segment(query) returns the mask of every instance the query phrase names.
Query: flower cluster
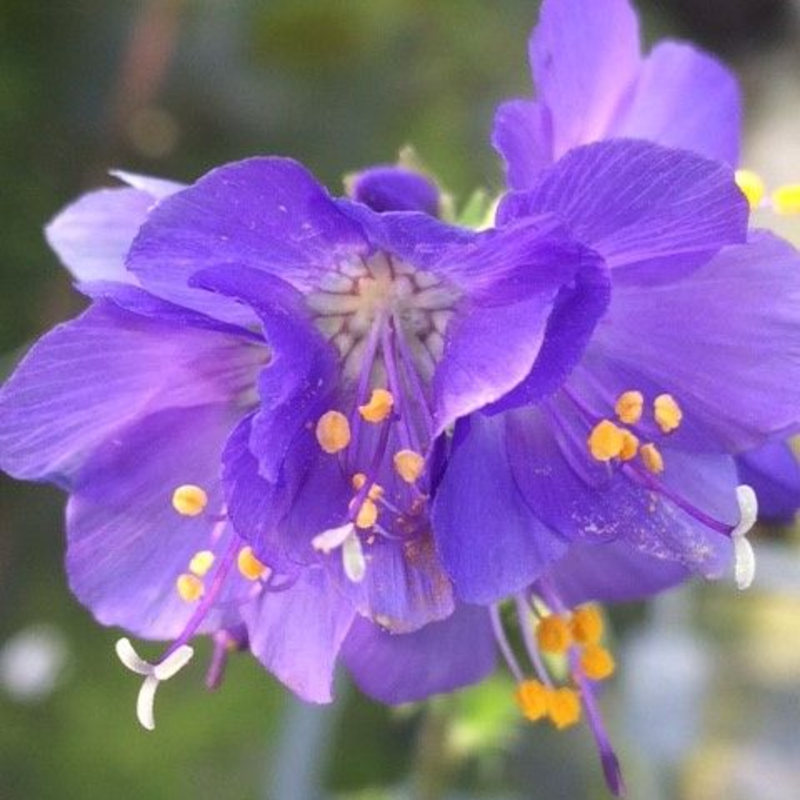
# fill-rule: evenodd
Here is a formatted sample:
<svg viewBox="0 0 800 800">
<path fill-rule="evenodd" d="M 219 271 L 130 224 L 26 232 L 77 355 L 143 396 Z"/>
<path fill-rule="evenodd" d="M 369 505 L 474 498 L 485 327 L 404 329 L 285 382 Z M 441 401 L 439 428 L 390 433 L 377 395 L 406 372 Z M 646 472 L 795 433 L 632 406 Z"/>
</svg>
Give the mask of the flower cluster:
<svg viewBox="0 0 800 800">
<path fill-rule="evenodd" d="M 755 560 L 746 536 L 756 517 L 755 485 L 778 517 L 793 513 L 800 495 L 799 469 L 783 443 L 800 423 L 800 254 L 768 232 L 749 229 L 749 202 L 735 180 L 740 114 L 736 82 L 722 66 L 689 46 L 667 42 L 642 59 L 635 15 L 625 0 L 545 0 L 530 49 L 538 99 L 506 102 L 498 110 L 493 140 L 506 162 L 509 183 L 491 227 L 476 232 L 439 219 L 439 192 L 430 179 L 401 167 L 376 167 L 351 179 L 348 198 L 332 198 L 300 164 L 284 158 L 255 158 L 217 168 L 189 186 L 120 172 L 124 187 L 90 193 L 62 212 L 47 228 L 48 239 L 91 304 L 81 316 L 58 327 L 35 345 L 0 392 L 0 466 L 20 479 L 54 482 L 67 491 L 68 573 L 72 590 L 101 623 L 171 643 L 155 664 L 144 661 L 126 638 L 116 644 L 121 661 L 144 678 L 137 707 L 140 722 L 152 729 L 154 692 L 193 656 L 189 640 L 202 633 L 215 639 L 208 685 L 218 684 L 229 652 L 247 649 L 302 699 L 329 702 L 334 666 L 341 660 L 364 692 L 386 703 L 410 702 L 482 680 L 501 653 L 518 685 L 515 696 L 523 716 L 565 728 L 587 715 L 611 790 L 621 795 L 623 781 L 595 699 L 596 685 L 615 671 L 596 603 L 648 596 L 697 574 L 716 579 L 733 566 L 741 588 L 751 583 Z M 520 655 L 507 636 L 511 625 L 519 627 Z"/>
</svg>

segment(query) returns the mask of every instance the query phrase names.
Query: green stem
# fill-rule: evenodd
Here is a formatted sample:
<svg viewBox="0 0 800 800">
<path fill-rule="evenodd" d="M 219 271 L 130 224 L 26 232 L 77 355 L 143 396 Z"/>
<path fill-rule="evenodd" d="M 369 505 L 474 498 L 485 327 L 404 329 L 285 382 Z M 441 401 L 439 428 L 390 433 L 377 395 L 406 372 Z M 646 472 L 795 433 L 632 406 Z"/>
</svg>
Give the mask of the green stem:
<svg viewBox="0 0 800 800">
<path fill-rule="evenodd" d="M 448 698 L 430 702 L 426 708 L 421 726 L 418 733 L 412 778 L 413 784 L 412 795 L 415 800 L 444 800 L 456 763 L 449 741 L 449 730 L 452 713 L 452 704 Z"/>
</svg>

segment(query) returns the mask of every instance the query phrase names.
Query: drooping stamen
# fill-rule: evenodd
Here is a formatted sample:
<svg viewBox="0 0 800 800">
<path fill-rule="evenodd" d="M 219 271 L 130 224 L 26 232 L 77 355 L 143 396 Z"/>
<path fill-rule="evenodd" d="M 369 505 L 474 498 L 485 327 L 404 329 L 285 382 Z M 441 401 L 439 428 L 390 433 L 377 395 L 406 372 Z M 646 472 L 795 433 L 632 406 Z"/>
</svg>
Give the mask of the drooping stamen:
<svg viewBox="0 0 800 800">
<path fill-rule="evenodd" d="M 533 619 L 530 607 L 525 596 L 520 594 L 515 597 L 518 622 L 524 644 L 530 660 L 541 682 L 546 686 L 551 687 L 552 682 L 533 636 Z"/>
<path fill-rule="evenodd" d="M 580 665 L 576 663 L 576 654 L 571 654 L 571 658 L 575 680 L 579 687 L 589 725 L 599 753 L 606 784 L 615 797 L 623 797 L 626 792 L 626 788 L 619 760 L 611 743 L 611 739 L 606 730 L 593 688 L 581 671 Z"/>
<path fill-rule="evenodd" d="M 583 644 L 598 644 L 602 639 L 604 628 L 604 624 L 602 615 L 599 609 L 593 605 L 588 605 L 577 608 L 573 612 L 571 622 L 571 629 L 574 640 L 578 643 Z"/>
<path fill-rule="evenodd" d="M 514 696 L 517 703 L 525 718 L 532 722 L 537 722 L 548 715 L 548 697 L 550 689 L 539 680 L 524 680 L 518 684 Z"/>
<path fill-rule="evenodd" d="M 565 653 L 572 644 L 572 636 L 570 627 L 566 620 L 558 614 L 551 614 L 542 618 L 539 622 L 536 629 L 536 636 L 539 647 L 543 652 L 560 655 Z"/>
<path fill-rule="evenodd" d="M 547 696 L 547 716 L 559 731 L 581 722 L 582 710 L 580 696 L 575 690 L 569 687 L 559 687 L 551 690 Z"/>
<path fill-rule="evenodd" d="M 607 786 L 616 797 L 622 797 L 625 793 L 625 785 L 619 762 L 605 727 L 594 692 L 594 688 L 582 670 L 580 660 L 581 653 L 578 647 L 571 647 L 569 653 L 569 659 L 573 678 L 579 689 L 582 704 L 585 709 L 591 731 L 595 740 Z M 582 637 L 593 639 L 602 635 L 602 620 L 598 611 L 590 606 L 578 610 L 573 618 L 572 626 L 573 632 L 579 632 Z M 548 579 L 542 579 L 538 584 L 543 597 L 549 606 L 562 615 L 566 613 L 566 607 Z"/>
<path fill-rule="evenodd" d="M 503 657 L 517 684 L 522 684 L 526 678 L 515 656 L 505 633 L 502 622 L 498 605 L 492 604 L 489 608 L 490 617 L 494 636 Z"/>
<path fill-rule="evenodd" d="M 590 644 L 585 646 L 580 656 L 580 665 L 583 672 L 590 680 L 597 681 L 602 681 L 610 677 L 614 672 L 616 667 L 614 658 L 608 650 L 598 644 Z"/>
</svg>

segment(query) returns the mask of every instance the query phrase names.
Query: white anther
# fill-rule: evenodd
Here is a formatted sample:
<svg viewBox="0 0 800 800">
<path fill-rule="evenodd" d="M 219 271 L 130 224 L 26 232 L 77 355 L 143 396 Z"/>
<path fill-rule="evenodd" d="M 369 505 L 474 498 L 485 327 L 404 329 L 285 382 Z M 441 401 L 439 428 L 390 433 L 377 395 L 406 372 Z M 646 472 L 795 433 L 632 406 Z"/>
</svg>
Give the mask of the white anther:
<svg viewBox="0 0 800 800">
<path fill-rule="evenodd" d="M 741 484 L 737 489 L 737 499 L 739 507 L 740 520 L 731 533 L 734 550 L 734 576 L 737 587 L 741 590 L 748 589 L 754 580 L 756 565 L 755 556 L 752 546 L 746 537 L 754 525 L 758 515 L 758 504 L 757 497 L 751 486 Z"/>
<path fill-rule="evenodd" d="M 156 664 L 152 664 L 143 659 L 137 654 L 130 641 L 126 638 L 121 638 L 115 645 L 116 652 L 122 663 L 133 672 L 145 676 L 137 698 L 136 711 L 139 722 L 146 730 L 154 730 L 155 726 L 154 711 L 155 694 L 159 684 L 172 677 L 184 667 L 191 659 L 194 653 L 193 648 L 187 644 L 179 647 L 164 660 Z"/>
</svg>

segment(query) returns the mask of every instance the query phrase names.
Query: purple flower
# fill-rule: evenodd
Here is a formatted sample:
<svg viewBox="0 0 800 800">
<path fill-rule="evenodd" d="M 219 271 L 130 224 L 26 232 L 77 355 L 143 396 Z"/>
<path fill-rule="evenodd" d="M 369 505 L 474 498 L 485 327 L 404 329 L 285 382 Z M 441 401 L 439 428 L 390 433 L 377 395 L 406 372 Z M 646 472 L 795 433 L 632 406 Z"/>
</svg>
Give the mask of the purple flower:
<svg viewBox="0 0 800 800">
<path fill-rule="evenodd" d="M 647 57 L 641 57 L 637 17 L 629 0 L 546 0 L 541 8 L 539 25 L 534 29 L 529 46 L 531 70 L 538 93 L 536 100 L 512 100 L 501 105 L 497 111 L 492 143 L 505 160 L 509 186 L 513 189 L 531 188 L 541 170 L 576 146 L 615 137 L 630 137 L 682 148 L 737 166 L 739 158 L 741 133 L 741 97 L 736 77 L 725 66 L 688 43 L 668 41 L 659 43 Z M 743 482 L 755 484 L 763 516 L 768 519 L 790 519 L 800 506 L 800 469 L 794 459 L 787 457 L 787 447 L 777 442 L 740 460 Z"/>
<path fill-rule="evenodd" d="M 545 0 L 528 46 L 537 100 L 512 100 L 499 106 L 492 142 L 506 161 L 509 185 L 513 190 L 531 187 L 539 172 L 577 146 L 615 137 L 645 139 L 671 147 L 683 148 L 735 166 L 739 155 L 741 116 L 740 94 L 735 77 L 712 57 L 683 42 L 661 41 L 646 58 L 641 56 L 638 20 L 629 0 Z"/>
<path fill-rule="evenodd" d="M 455 605 L 452 585 L 435 552 L 427 505 L 444 465 L 445 431 L 458 419 L 497 400 L 521 382 L 547 384 L 569 368 L 575 350 L 555 334 L 556 317 L 578 332 L 591 327 L 607 303 L 607 272 L 601 260 L 544 217 L 480 234 L 453 228 L 418 213 L 380 215 L 362 204 L 332 200 L 305 170 L 293 161 L 263 158 L 221 167 L 187 188 L 127 175 L 131 188 L 101 191 L 79 200 L 51 224 L 47 235 L 93 303 L 81 317 L 57 328 L 35 346 L 0 392 L 0 464 L 19 479 L 54 481 L 69 492 L 67 568 L 72 589 L 100 621 L 148 638 L 174 640 L 158 663 L 145 663 L 125 639 L 117 649 L 125 664 L 143 676 L 139 718 L 150 727 L 154 690 L 192 656 L 187 643 L 195 633 L 213 633 L 218 644 L 209 681 L 217 682 L 227 647 L 248 647 L 272 672 L 307 700 L 329 701 L 332 670 L 339 650 L 367 691 L 390 702 L 416 698 L 478 680 L 494 665 L 490 619 L 478 609 Z M 471 641 L 470 659 L 448 660 L 441 656 Z M 442 669 L 413 671 L 439 657 Z"/>
<path fill-rule="evenodd" d="M 511 189 L 497 211 L 500 226 L 543 214 L 558 215 L 576 237 L 602 255 L 612 275 L 612 298 L 603 319 L 579 345 L 584 349 L 576 365 L 552 394 L 543 397 L 520 385 L 491 408 L 458 423 L 451 456 L 433 510 L 442 559 L 464 599 L 488 604 L 515 595 L 518 622 L 537 678 L 530 686 L 510 645 L 502 649 L 511 668 L 536 719 L 551 678 L 530 640 L 530 609 L 549 609 L 554 626 L 567 630 L 572 608 L 591 600 L 631 600 L 677 584 L 694 573 L 718 578 L 733 560 L 738 584 L 743 587 L 753 578 L 753 553 L 744 536 L 755 520 L 756 502 L 752 488 L 740 485 L 735 456 L 797 429 L 799 255 L 788 244 L 764 232 L 747 232 L 747 205 L 724 161 L 735 164 L 739 132 L 738 94 L 734 80 L 714 61 L 683 45 L 660 45 L 646 61 L 640 61 L 635 17 L 627 3 L 546 0 L 530 49 L 540 100 L 507 102 L 498 112 L 493 141 L 506 160 Z M 608 785 L 616 793 L 623 791 L 621 774 L 597 709 L 589 673 L 575 644 L 562 637 L 560 648 L 568 660 L 601 754 Z M 628 138 L 581 146 L 618 135 L 652 140 L 670 148 Z M 715 162 L 671 147 L 679 146 L 719 160 Z M 503 631 L 498 612 L 494 614 L 498 639 Z M 566 704 L 577 717 L 574 699 Z"/>
</svg>

